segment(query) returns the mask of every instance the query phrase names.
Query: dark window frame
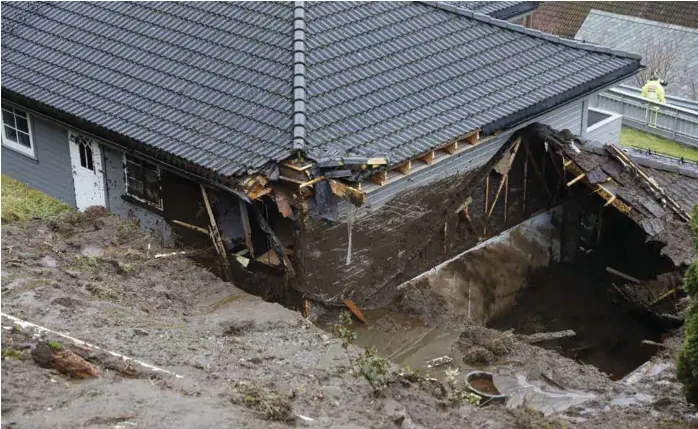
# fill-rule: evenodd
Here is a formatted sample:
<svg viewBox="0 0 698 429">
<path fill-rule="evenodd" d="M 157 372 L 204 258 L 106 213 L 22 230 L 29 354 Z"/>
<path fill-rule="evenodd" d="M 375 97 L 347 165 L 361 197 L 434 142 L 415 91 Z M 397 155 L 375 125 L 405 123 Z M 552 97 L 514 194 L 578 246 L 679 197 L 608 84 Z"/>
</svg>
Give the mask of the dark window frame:
<svg viewBox="0 0 698 429">
<path fill-rule="evenodd" d="M 124 154 L 124 174 L 126 193 L 127 196 L 146 205 L 162 211 L 163 207 L 161 178 L 162 178 L 161 170 L 159 166 L 150 162 Z"/>
</svg>

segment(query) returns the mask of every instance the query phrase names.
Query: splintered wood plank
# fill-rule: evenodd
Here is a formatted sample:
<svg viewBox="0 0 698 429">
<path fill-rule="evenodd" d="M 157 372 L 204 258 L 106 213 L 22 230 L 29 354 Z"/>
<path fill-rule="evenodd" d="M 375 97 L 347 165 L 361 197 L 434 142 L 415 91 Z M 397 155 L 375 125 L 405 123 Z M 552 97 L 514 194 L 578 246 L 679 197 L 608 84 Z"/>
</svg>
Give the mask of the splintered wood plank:
<svg viewBox="0 0 698 429">
<path fill-rule="evenodd" d="M 381 171 L 371 176 L 371 181 L 375 183 L 380 186 L 383 186 L 387 180 L 387 171 Z"/>
<path fill-rule="evenodd" d="M 349 309 L 359 320 L 365 324 L 367 323 L 365 318 L 361 311 L 359 309 L 355 302 L 351 299 L 345 299 L 343 302 Z"/>
<path fill-rule="evenodd" d="M 429 152 L 420 158 L 420 161 L 430 165 L 433 164 L 433 163 L 435 159 L 435 151 L 431 151 Z"/>
</svg>

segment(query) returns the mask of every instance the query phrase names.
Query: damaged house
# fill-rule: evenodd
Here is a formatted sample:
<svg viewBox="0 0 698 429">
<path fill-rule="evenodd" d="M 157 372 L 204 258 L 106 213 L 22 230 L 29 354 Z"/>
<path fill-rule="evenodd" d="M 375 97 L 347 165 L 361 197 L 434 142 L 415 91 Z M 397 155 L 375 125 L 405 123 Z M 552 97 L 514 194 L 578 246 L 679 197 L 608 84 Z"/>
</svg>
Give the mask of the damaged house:
<svg viewBox="0 0 698 429">
<path fill-rule="evenodd" d="M 590 97 L 641 70 L 639 56 L 542 33 L 445 3 L 395 2 L 233 2 L 41 3 L 26 2 L 2 4 L 2 171 L 82 210 L 97 205 L 133 219 L 165 241 L 214 248 L 223 273 L 240 285 L 292 287 L 307 297 L 330 304 L 380 298 L 388 290 L 549 207 L 565 195 L 563 163 L 549 144 L 531 137 L 530 123 L 545 124 L 562 132 L 564 142 L 586 137 Z"/>
</svg>

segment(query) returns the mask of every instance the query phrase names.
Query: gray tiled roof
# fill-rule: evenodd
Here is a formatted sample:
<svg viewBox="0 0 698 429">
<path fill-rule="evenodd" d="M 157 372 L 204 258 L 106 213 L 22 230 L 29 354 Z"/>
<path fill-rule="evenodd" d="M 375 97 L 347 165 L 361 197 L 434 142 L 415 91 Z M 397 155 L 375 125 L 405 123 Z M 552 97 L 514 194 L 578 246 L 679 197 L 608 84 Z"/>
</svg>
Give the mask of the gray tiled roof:
<svg viewBox="0 0 698 429">
<path fill-rule="evenodd" d="M 292 4 L 275 2 L 224 3 L 208 2 L 133 2 L 56 2 L 36 3 L 2 2 L 2 84 L 5 88 L 80 117 L 123 135 L 225 175 L 230 175 L 258 168 L 271 160 L 280 160 L 287 156 L 292 123 Z"/>
<path fill-rule="evenodd" d="M 545 109 L 559 103 L 553 100 L 573 97 L 574 92 L 591 90 L 614 73 L 625 76 L 638 68 L 638 60 L 575 47 L 582 46 L 550 36 L 550 40 L 533 36 L 534 32 L 500 21 L 494 26 L 484 14 L 474 19 L 424 4 L 387 2 L 368 3 L 348 2 L 314 2 L 307 5 L 308 101 L 307 144 L 319 155 L 325 152 L 362 155 L 388 154 L 391 162 L 400 162 L 466 133 L 482 128 L 486 134 Z"/>
<path fill-rule="evenodd" d="M 640 61 L 635 57 L 545 35 L 449 6 L 396 2 L 311 2 L 294 18 L 294 3 L 213 3 L 209 2 L 103 3 L 71 2 L 41 3 L 3 3 L 2 8 L 2 97 L 50 107 L 54 113 L 65 114 L 147 148 L 156 149 L 154 155 L 194 164 L 224 176 L 245 174 L 291 155 L 294 145 L 317 157 L 335 153 L 388 155 L 392 163 L 401 161 L 480 127 L 486 134 L 512 125 L 636 71 Z"/>
<path fill-rule="evenodd" d="M 466 10 L 470 10 L 476 12 L 491 16 L 498 19 L 508 19 L 513 16 L 518 15 L 535 10 L 540 2 L 534 1 L 444 1 L 443 3 L 452 5 Z"/>
</svg>

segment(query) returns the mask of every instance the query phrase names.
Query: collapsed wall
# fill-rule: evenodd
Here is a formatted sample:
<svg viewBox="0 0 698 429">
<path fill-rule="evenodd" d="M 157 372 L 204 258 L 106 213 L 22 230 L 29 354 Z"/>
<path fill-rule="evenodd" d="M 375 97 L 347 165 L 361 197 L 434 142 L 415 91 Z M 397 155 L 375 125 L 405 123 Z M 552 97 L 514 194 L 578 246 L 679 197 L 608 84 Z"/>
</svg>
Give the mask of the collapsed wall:
<svg viewBox="0 0 698 429">
<path fill-rule="evenodd" d="M 343 299 L 352 298 L 363 307 L 374 307 L 387 303 L 396 296 L 397 286 L 427 270 L 454 257 L 551 206 L 556 197 L 554 187 L 557 177 L 549 156 L 542 145 L 530 145 L 523 139 L 514 136 L 482 142 L 471 150 L 462 152 L 450 165 L 440 166 L 445 176 L 421 186 L 408 187 L 377 207 L 371 207 L 371 193 L 368 204 L 362 208 L 347 210 L 334 226 L 308 215 L 302 217 L 294 256 L 301 290 L 307 297 L 329 304 L 341 304 Z M 420 180 L 416 173 L 400 179 L 408 183 Z M 482 158 L 478 164 L 477 150 Z"/>
<path fill-rule="evenodd" d="M 533 271 L 560 260 L 560 225 L 562 213 L 562 205 L 535 216 L 508 230 L 398 286 L 400 307 L 405 311 L 433 318 L 445 316 L 451 319 L 462 320 L 466 319 L 485 324 L 509 311 L 516 303 L 517 293 L 526 286 L 527 279 Z"/>
</svg>

